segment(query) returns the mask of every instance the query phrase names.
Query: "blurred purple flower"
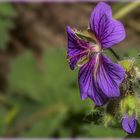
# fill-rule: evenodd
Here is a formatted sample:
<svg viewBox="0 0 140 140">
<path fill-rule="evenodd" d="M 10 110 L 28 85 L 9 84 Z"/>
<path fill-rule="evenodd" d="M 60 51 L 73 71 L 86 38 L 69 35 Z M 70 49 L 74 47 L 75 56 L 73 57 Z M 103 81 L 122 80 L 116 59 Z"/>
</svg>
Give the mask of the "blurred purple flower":
<svg viewBox="0 0 140 140">
<path fill-rule="evenodd" d="M 119 87 L 124 78 L 125 74 L 125 73 L 123 69 L 120 65 L 113 63 L 110 59 L 106 57 L 103 53 L 104 50 L 111 47 L 116 44 L 117 44 L 122 41 L 125 37 L 125 31 L 123 25 L 118 21 L 113 19 L 112 16 L 112 11 L 110 6 L 102 2 L 100 2 L 95 8 L 91 14 L 90 21 L 90 32 L 92 36 L 96 43 L 86 41 L 82 39 L 80 39 L 70 27 L 67 27 L 68 41 L 68 58 L 70 66 L 72 70 L 74 69 L 76 65 L 80 65 L 79 75 L 78 79 L 79 83 L 81 99 L 84 99 L 88 97 L 92 99 L 95 103 L 97 107 L 98 106 L 105 104 L 108 99 L 109 98 L 118 97 L 120 94 Z"/>
<path fill-rule="evenodd" d="M 130 115 L 129 117 L 127 113 L 124 118 L 122 120 L 122 126 L 124 130 L 128 133 L 133 134 L 131 133 L 135 133 L 137 124 L 136 123 L 136 116 L 135 115 L 131 116 Z"/>
</svg>

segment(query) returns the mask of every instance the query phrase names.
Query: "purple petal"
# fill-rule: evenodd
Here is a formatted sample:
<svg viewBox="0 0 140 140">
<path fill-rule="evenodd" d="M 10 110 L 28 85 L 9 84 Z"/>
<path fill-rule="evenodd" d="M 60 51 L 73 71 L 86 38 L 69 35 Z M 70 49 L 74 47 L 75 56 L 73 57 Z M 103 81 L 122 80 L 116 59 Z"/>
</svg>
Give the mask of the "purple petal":
<svg viewBox="0 0 140 140">
<path fill-rule="evenodd" d="M 70 68 L 73 70 L 74 69 L 76 64 L 79 59 L 88 54 L 86 53 L 88 52 L 84 52 L 88 49 L 86 48 L 89 48 L 89 44 L 85 41 L 78 38 L 74 33 L 70 27 L 67 27 L 68 41 L 68 51 L 67 51 L 69 62 L 70 60 Z"/>
<path fill-rule="evenodd" d="M 98 86 L 97 88 L 94 80 L 93 73 L 93 72 L 95 68 L 95 64 L 96 56 L 93 56 L 90 61 L 81 67 L 79 71 L 79 78 L 78 76 L 80 90 L 81 98 L 82 99 L 86 99 L 88 97 L 90 98 L 95 102 L 96 106 L 100 106 L 106 103 L 107 99 L 107 98 L 103 93 L 103 92 L 98 89 Z"/>
<path fill-rule="evenodd" d="M 125 31 L 124 27 L 121 22 L 118 21 L 113 19 L 112 16 L 112 10 L 110 6 L 103 2 L 100 2 L 94 9 L 91 14 L 90 21 L 90 30 L 94 33 L 98 40 L 101 45 L 102 48 L 105 49 L 111 47 L 116 44 L 117 44 L 122 41 L 125 37 Z"/>
<path fill-rule="evenodd" d="M 126 132 L 132 134 L 130 133 L 135 133 L 136 129 L 136 124 L 137 126 L 136 121 L 136 116 L 134 115 L 130 117 L 129 117 L 127 113 L 126 115 L 122 120 L 122 126 L 123 128 Z"/>
<path fill-rule="evenodd" d="M 95 82 L 100 89 L 106 96 L 110 98 L 114 97 L 118 97 L 120 94 L 120 92 L 119 87 L 123 80 L 125 76 L 125 72 L 123 68 L 119 65 L 111 62 L 111 60 L 109 58 L 102 54 L 98 54 L 98 58 L 96 58 L 96 67 L 94 71 L 94 74 Z"/>
</svg>

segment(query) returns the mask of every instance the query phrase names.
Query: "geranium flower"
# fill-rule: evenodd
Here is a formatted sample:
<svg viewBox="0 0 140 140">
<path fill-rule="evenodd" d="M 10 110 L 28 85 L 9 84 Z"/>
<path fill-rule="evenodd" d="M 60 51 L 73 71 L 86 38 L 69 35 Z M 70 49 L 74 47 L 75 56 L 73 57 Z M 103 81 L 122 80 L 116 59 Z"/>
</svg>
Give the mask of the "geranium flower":
<svg viewBox="0 0 140 140">
<path fill-rule="evenodd" d="M 122 120 L 122 126 L 125 131 L 130 134 L 133 133 L 135 133 L 137 124 L 136 123 L 136 115 L 128 116 L 128 114 L 126 114 L 124 118 Z"/>
<path fill-rule="evenodd" d="M 90 22 L 90 27 L 89 32 L 95 42 L 90 42 L 86 40 L 80 38 L 69 26 L 67 27 L 68 41 L 68 58 L 70 66 L 72 70 L 78 65 L 80 67 L 79 74 L 78 78 L 80 91 L 81 99 L 85 99 L 88 97 L 92 99 L 95 102 L 96 106 L 100 106 L 106 103 L 106 102 L 109 98 L 118 97 L 120 94 L 119 87 L 123 80 L 125 76 L 125 73 L 123 68 L 119 65 L 112 62 L 111 61 L 108 57 L 103 54 L 104 50 L 111 47 L 116 44 L 117 44 L 122 41 L 125 37 L 125 31 L 123 25 L 118 21 L 112 18 L 112 11 L 110 6 L 102 2 L 100 2 L 91 13 Z"/>
</svg>

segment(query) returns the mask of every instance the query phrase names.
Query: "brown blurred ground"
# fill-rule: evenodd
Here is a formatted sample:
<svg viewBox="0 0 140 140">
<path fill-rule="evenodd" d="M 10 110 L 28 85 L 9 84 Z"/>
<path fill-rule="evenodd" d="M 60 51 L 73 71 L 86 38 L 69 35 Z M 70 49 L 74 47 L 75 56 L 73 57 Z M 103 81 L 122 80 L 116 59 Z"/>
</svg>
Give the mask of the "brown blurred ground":
<svg viewBox="0 0 140 140">
<path fill-rule="evenodd" d="M 67 25 L 69 25 L 74 28 L 76 28 L 80 30 L 86 29 L 88 25 L 89 21 L 90 13 L 95 5 L 95 3 L 58 3 L 60 4 L 52 3 L 44 3 L 40 4 L 16 4 L 14 5 L 18 13 L 18 17 L 16 20 L 16 27 L 14 31 L 12 33 L 12 37 L 14 41 L 19 43 L 18 46 L 24 46 L 33 48 L 38 50 L 38 48 L 52 46 L 58 46 L 56 47 L 66 46 L 66 35 L 65 30 Z M 137 47 L 136 43 L 137 44 L 140 44 L 139 39 L 139 35 L 140 27 L 136 27 L 135 22 L 136 20 L 138 25 L 140 22 L 140 9 L 138 8 L 122 19 L 119 19 L 124 23 L 127 30 L 127 41 L 123 41 L 125 42 L 123 46 L 130 45 L 128 42 L 130 37 L 131 39 L 131 45 Z M 116 4 L 112 2 L 112 6 L 115 8 Z M 48 46 L 45 45 L 48 44 Z"/>
</svg>

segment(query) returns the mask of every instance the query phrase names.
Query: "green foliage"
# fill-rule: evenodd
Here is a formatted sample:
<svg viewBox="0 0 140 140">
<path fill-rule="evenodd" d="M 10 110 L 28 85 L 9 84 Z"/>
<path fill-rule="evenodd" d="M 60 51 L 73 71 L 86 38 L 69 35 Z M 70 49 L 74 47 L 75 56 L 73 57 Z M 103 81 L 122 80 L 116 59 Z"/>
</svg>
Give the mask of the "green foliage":
<svg viewBox="0 0 140 140">
<path fill-rule="evenodd" d="M 11 4 L 5 3 L 1 3 L 0 6 L 0 16 L 5 17 L 15 17 L 17 14 L 14 8 Z"/>
<path fill-rule="evenodd" d="M 60 128 L 63 122 L 66 117 L 67 109 L 65 106 L 61 105 L 58 104 L 56 107 L 57 109 L 53 112 L 49 114 L 48 115 L 48 111 L 52 111 L 54 109 L 52 108 L 51 107 L 46 110 L 46 114 L 42 114 L 42 116 L 40 116 L 40 118 L 36 123 L 32 124 L 32 126 L 30 130 L 26 132 L 24 132 L 20 135 L 30 137 L 34 136 L 35 137 L 40 137 L 51 136 L 54 132 Z M 46 131 L 41 131 L 44 130 Z M 45 112 L 44 110 L 43 112 Z M 50 109 L 52 110 L 49 110 Z"/>
<path fill-rule="evenodd" d="M 10 33 L 9 35 L 10 30 L 14 28 L 14 23 L 13 19 L 17 16 L 17 14 L 15 10 L 12 5 L 7 3 L 8 4 L 4 3 L 6 4 L 3 3 L 3 5 L 1 2 L 0 7 L 0 48 L 3 49 L 5 48 L 10 38 Z"/>
<path fill-rule="evenodd" d="M 67 63 L 65 57 L 65 52 L 60 49 L 51 49 L 44 53 L 43 61 L 43 65 L 37 65 L 34 57 L 31 52 L 26 52 L 13 60 L 11 64 L 11 68 L 9 76 L 9 91 L 8 98 L 12 101 L 13 111 L 10 111 L 7 115 L 11 114 L 11 118 L 7 117 L 8 127 L 4 134 L 10 136 L 18 134 L 20 136 L 35 137 L 52 137 L 56 136 L 60 137 L 83 136 L 92 136 L 99 137 L 99 135 L 96 129 L 99 126 L 96 126 L 97 115 L 93 115 L 93 119 L 92 117 L 88 122 L 88 119 L 83 119 L 87 116 L 88 112 L 93 112 L 93 114 L 97 113 L 93 108 L 93 104 L 91 100 L 80 101 L 79 92 L 77 81 L 77 71 L 70 71 Z M 118 130 L 118 134 L 113 134 L 113 130 L 109 129 L 102 134 L 100 134 L 100 137 L 110 136 L 110 131 L 114 136 L 118 137 L 122 136 L 121 130 Z M 14 113 L 17 111 L 15 107 L 18 104 L 18 114 Z M 103 125 L 98 129 L 106 129 Z"/>
<path fill-rule="evenodd" d="M 43 119 L 39 120 L 34 124 L 28 127 L 31 127 L 30 131 L 26 132 L 22 132 L 22 135 L 30 136 L 34 136 L 37 130 L 36 136 L 51 136 L 54 131 L 53 129 L 59 129 L 60 125 L 64 120 L 64 118 L 69 114 L 66 114 L 67 110 L 71 110 L 74 112 L 80 112 L 93 107 L 87 102 L 82 102 L 79 97 L 79 93 L 76 81 L 77 74 L 72 72 L 72 73 L 69 72 L 69 68 L 66 62 L 61 65 L 60 66 L 61 62 L 65 60 L 65 56 L 62 50 L 57 49 L 55 50 L 50 50 L 49 53 L 45 53 L 43 59 L 43 67 L 40 69 L 36 63 L 34 58 L 31 52 L 27 52 L 20 56 L 15 59 L 11 64 L 11 71 L 9 75 L 9 97 L 13 100 L 14 104 L 20 104 L 21 108 L 19 117 L 24 116 L 23 120 L 24 119 L 29 117 L 32 113 L 37 112 L 43 108 L 47 108 L 47 110 L 51 110 L 55 105 L 58 106 L 57 112 L 55 114 L 53 118 L 48 116 Z M 36 109 L 33 109 L 34 104 L 29 103 L 26 107 L 24 100 L 23 102 L 24 97 L 28 97 L 32 101 L 38 104 Z M 63 108 L 59 108 L 59 103 L 63 104 Z M 21 118 L 17 119 L 17 124 L 19 124 Z M 28 113 L 28 109 L 33 112 Z M 13 98 L 15 94 L 17 99 Z M 40 127 L 40 131 L 38 131 L 38 126 Z M 47 132 L 41 130 L 49 130 Z"/>
<path fill-rule="evenodd" d="M 9 76 L 10 90 L 11 92 L 15 92 L 19 94 L 26 94 L 35 100 L 42 100 L 40 99 L 44 97 L 42 97 L 45 92 L 44 90 L 46 86 L 45 79 L 47 79 L 46 75 L 43 74 L 45 73 L 38 70 L 40 69 L 37 69 L 37 64 L 36 66 L 35 60 L 30 52 L 24 54 L 18 58 L 13 62 L 12 61 L 11 68 L 11 72 Z M 38 94 L 39 93 L 41 94 Z"/>
<path fill-rule="evenodd" d="M 0 135 L 2 136 L 3 135 L 5 131 L 7 126 L 6 125 L 4 121 L 4 119 L 7 114 L 7 110 L 6 109 L 1 107 L 0 110 Z"/>
<path fill-rule="evenodd" d="M 113 128 L 113 129 L 108 127 L 108 128 L 103 127 L 105 126 L 99 125 L 91 125 L 93 124 L 85 126 L 87 129 L 85 136 L 86 137 L 98 137 L 96 138 L 104 137 L 102 138 L 107 137 L 120 137 L 118 138 L 122 137 L 125 137 L 126 135 L 126 133 L 122 131 L 122 130 L 117 128 Z"/>
<path fill-rule="evenodd" d="M 79 95 L 79 90 L 77 80 L 78 75 L 78 71 L 71 71 L 66 60 L 66 53 L 64 50 L 58 49 L 49 49 L 44 53 L 43 57 L 42 64 L 38 64 L 32 52 L 26 52 L 11 60 L 10 72 L 8 76 L 8 88 L 5 94 L 0 93 L 0 136 L 19 137 L 124 137 L 127 135 L 120 129 L 120 121 L 119 123 L 115 120 L 112 125 L 105 128 L 101 122 L 103 113 L 103 110 L 98 111 L 95 109 L 92 101 L 88 99 L 82 102 Z M 16 11 L 12 4 L 4 3 L 0 5 L 0 49 L 3 49 L 7 46 L 8 42 L 12 37 L 12 35 L 10 39 L 10 31 L 15 27 L 14 20 L 17 15 Z M 135 57 L 138 52 L 138 49 L 130 48 L 130 46 L 128 50 L 125 54 L 123 48 L 120 52 L 120 48 L 118 49 L 118 53 L 122 58 L 127 57 Z M 113 8 L 116 13 L 114 17 L 123 17 L 125 13 L 131 11 L 126 9 L 125 12 L 120 11 L 119 9 L 124 6 L 128 6 L 125 4 L 115 4 Z M 83 39 L 90 41 L 95 41 L 93 35 L 87 31 L 86 33 L 76 31 L 77 36 Z M 128 99 L 124 101 L 123 106 L 128 107 L 132 110 L 134 109 L 135 101 L 132 99 Z M 107 113 L 104 119 L 104 123 L 107 127 L 114 118 Z M 131 63 L 128 61 L 122 61 L 123 65 L 127 72 L 131 67 Z M 140 119 L 140 110 L 137 106 L 136 111 L 138 118 L 138 122 Z M 79 61 L 79 64 L 82 64 L 87 60 L 84 58 Z M 109 52 L 104 52 L 109 54 L 110 57 L 115 57 Z M 126 111 L 124 107 L 122 111 L 123 113 Z M 131 9 L 136 5 L 132 4 Z M 139 76 L 139 70 L 137 74 Z"/>
</svg>

